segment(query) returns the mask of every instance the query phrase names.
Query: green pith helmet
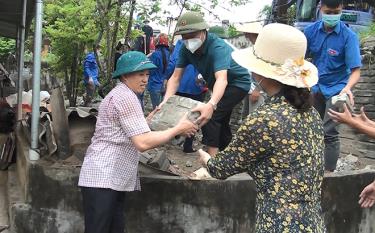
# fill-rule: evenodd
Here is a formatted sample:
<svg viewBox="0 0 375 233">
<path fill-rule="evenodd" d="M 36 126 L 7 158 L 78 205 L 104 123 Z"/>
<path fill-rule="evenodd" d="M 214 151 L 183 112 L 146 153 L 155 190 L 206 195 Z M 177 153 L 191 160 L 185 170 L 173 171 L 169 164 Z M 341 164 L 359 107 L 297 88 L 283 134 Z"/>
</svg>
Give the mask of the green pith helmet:
<svg viewBox="0 0 375 233">
<path fill-rule="evenodd" d="M 200 13 L 196 12 L 187 12 L 182 15 L 178 18 L 175 34 L 177 35 L 181 35 L 190 33 L 207 29 L 209 28 L 209 26 L 205 21 L 203 17 Z"/>
<path fill-rule="evenodd" d="M 116 65 L 116 69 L 112 75 L 112 78 L 117 79 L 115 78 L 120 78 L 120 76 L 126 74 L 140 71 L 149 69 L 153 69 L 157 68 L 146 56 L 146 55 L 140 52 L 136 51 L 131 51 L 121 55 L 121 56 L 118 60 Z"/>
</svg>

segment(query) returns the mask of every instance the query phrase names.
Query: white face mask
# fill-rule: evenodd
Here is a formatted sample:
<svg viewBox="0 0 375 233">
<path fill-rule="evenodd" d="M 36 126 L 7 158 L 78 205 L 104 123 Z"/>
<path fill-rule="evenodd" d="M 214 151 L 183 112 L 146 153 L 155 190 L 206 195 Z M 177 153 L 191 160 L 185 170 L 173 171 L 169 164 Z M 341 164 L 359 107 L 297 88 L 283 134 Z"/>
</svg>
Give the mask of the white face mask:
<svg viewBox="0 0 375 233">
<path fill-rule="evenodd" d="M 193 39 L 184 40 L 184 43 L 187 49 L 192 53 L 193 53 L 197 50 L 202 46 L 203 42 L 200 38 L 191 38 Z"/>
</svg>

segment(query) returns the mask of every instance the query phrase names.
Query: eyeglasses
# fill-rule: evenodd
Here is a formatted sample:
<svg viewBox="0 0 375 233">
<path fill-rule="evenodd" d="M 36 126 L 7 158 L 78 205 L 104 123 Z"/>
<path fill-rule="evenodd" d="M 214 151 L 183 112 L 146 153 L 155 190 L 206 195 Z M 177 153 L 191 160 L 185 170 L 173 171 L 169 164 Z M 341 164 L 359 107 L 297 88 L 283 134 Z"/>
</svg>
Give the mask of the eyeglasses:
<svg viewBox="0 0 375 233">
<path fill-rule="evenodd" d="M 135 71 L 142 66 L 149 63 L 153 63 L 152 62 L 148 60 L 149 61 L 144 61 L 139 63 L 134 69 L 133 67 L 133 71 Z"/>
</svg>

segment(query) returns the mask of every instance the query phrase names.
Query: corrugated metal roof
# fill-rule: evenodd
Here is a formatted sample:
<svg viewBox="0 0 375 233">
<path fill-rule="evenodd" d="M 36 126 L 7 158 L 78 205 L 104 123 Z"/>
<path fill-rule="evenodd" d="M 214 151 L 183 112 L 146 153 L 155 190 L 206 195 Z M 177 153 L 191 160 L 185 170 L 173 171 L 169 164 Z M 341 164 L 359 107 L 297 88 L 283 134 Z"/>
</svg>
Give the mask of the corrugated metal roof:
<svg viewBox="0 0 375 233">
<path fill-rule="evenodd" d="M 22 18 L 22 12 L 23 0 L 0 0 L 0 36 L 4 37 L 13 38 L 17 38 L 17 27 L 21 24 Z M 36 0 L 27 0 L 27 5 L 26 28 L 26 33 L 27 33 L 34 15 L 35 4 Z"/>
</svg>

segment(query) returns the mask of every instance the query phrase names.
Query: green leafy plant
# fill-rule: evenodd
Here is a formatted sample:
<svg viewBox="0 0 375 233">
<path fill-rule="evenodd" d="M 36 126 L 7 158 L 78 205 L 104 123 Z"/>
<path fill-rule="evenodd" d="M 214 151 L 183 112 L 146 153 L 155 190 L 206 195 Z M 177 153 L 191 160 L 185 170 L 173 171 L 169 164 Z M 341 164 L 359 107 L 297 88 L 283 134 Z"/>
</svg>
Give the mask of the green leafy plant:
<svg viewBox="0 0 375 233">
<path fill-rule="evenodd" d="M 6 60 L 10 53 L 15 54 L 16 48 L 16 41 L 13 39 L 11 39 L 0 37 L 0 61 L 1 63 L 5 63 Z"/>
</svg>

